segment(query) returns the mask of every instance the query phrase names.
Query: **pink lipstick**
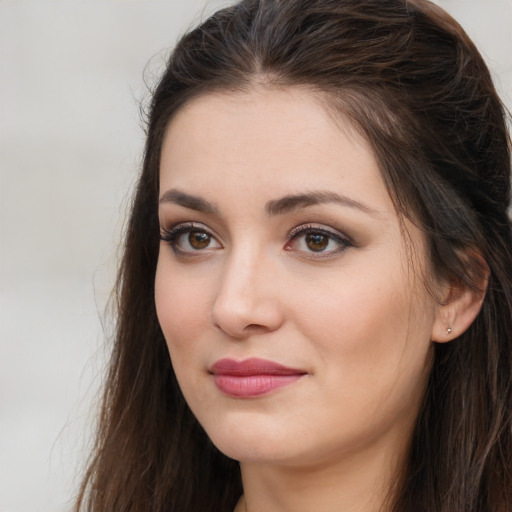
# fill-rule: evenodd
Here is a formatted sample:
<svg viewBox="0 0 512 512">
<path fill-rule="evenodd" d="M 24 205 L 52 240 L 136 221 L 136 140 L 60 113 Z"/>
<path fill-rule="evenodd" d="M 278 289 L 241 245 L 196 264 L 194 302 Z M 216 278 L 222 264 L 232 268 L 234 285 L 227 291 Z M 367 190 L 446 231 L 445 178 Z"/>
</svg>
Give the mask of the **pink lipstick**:
<svg viewBox="0 0 512 512">
<path fill-rule="evenodd" d="M 210 371 L 213 376 L 214 382 L 220 391 L 226 395 L 239 398 L 256 398 L 271 393 L 296 381 L 307 373 L 305 371 L 287 367 L 271 361 L 257 358 L 252 358 L 241 361 L 226 358 L 218 361 L 211 366 Z"/>
</svg>

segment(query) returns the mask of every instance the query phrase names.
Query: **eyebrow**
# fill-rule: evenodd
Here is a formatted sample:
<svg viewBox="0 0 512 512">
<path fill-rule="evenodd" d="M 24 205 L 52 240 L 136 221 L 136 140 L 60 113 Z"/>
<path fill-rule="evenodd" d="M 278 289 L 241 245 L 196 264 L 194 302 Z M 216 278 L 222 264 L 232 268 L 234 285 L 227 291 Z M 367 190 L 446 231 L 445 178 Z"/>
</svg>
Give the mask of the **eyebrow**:
<svg viewBox="0 0 512 512">
<path fill-rule="evenodd" d="M 268 215 L 273 216 L 288 213 L 298 209 L 315 205 L 329 203 L 334 203 L 343 206 L 358 209 L 367 214 L 374 216 L 380 215 L 378 211 L 361 202 L 343 195 L 328 191 L 314 191 L 312 192 L 285 196 L 279 199 L 270 201 L 266 204 L 265 209 Z"/>
<path fill-rule="evenodd" d="M 212 203 L 198 196 L 190 195 L 176 189 L 170 189 L 163 194 L 159 200 L 159 204 L 168 202 L 176 204 L 183 207 L 205 213 L 215 214 L 219 214 L 218 208 Z"/>
<path fill-rule="evenodd" d="M 314 191 L 306 193 L 287 195 L 278 199 L 268 201 L 265 206 L 266 215 L 273 216 L 282 215 L 303 208 L 326 203 L 334 203 L 343 206 L 358 209 L 367 214 L 374 216 L 379 216 L 378 211 L 361 202 L 343 195 L 328 191 Z M 170 189 L 163 194 L 159 200 L 159 203 L 173 203 L 183 207 L 205 213 L 214 214 L 219 214 L 219 210 L 216 205 L 198 196 L 188 194 L 176 189 Z"/>
</svg>

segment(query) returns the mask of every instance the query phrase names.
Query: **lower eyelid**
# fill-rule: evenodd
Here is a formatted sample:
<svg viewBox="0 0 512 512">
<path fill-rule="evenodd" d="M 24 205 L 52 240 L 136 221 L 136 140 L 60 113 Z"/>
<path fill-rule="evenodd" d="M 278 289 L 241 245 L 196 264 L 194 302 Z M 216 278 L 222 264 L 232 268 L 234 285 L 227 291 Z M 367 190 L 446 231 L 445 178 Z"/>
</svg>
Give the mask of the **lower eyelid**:
<svg viewBox="0 0 512 512">
<path fill-rule="evenodd" d="M 160 226 L 160 239 L 173 247 L 174 250 L 182 253 L 203 252 L 198 249 L 195 251 L 181 249 L 178 244 L 180 237 L 194 231 L 202 232 L 211 237 L 215 245 L 222 247 L 220 240 L 208 229 L 203 225 L 190 222 L 182 222 L 168 227 Z M 312 233 L 317 233 L 327 236 L 332 241 L 340 246 L 338 249 L 317 252 L 318 257 L 322 254 L 326 255 L 340 252 L 346 248 L 354 245 L 349 237 L 335 231 L 321 227 L 312 225 L 302 225 L 292 229 L 288 235 L 289 241 L 287 245 L 293 241 Z M 310 252 L 314 255 L 314 251 L 306 251 L 302 250 L 301 252 Z M 203 249 L 207 251 L 210 247 Z"/>
<path fill-rule="evenodd" d="M 325 231 L 317 230 L 306 230 L 305 232 L 296 234 L 288 243 L 284 250 L 295 251 L 293 252 L 301 253 L 306 257 L 316 259 L 327 258 L 332 257 L 343 252 L 347 249 L 354 246 L 349 241 Z M 307 246 L 300 247 L 301 245 L 306 244 L 304 237 L 310 232 L 315 233 L 319 233 L 329 237 L 329 241 L 328 244 L 333 243 L 336 247 L 327 249 L 328 245 L 324 250 L 315 251 Z"/>
<path fill-rule="evenodd" d="M 222 248 L 222 245 L 217 236 L 214 235 L 211 231 L 201 224 L 189 223 L 180 223 L 168 228 L 161 227 L 160 232 L 160 239 L 170 246 L 174 253 L 183 257 L 190 256 L 199 256 L 199 255 L 215 249 Z M 181 247 L 180 241 L 181 237 L 185 236 L 193 232 L 202 232 L 210 237 L 211 242 L 207 247 L 200 249 L 190 249 Z"/>
</svg>

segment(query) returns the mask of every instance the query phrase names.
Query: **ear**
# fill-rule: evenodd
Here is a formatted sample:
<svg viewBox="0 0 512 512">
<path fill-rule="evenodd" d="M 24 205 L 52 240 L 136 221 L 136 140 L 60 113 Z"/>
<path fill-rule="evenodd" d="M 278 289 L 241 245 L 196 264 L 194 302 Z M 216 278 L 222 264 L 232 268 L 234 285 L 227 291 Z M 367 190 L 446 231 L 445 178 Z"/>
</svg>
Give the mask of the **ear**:
<svg viewBox="0 0 512 512">
<path fill-rule="evenodd" d="M 489 274 L 489 268 L 483 257 L 479 254 L 472 253 L 468 259 L 473 263 L 471 266 L 472 270 L 471 274 L 476 287 L 471 289 L 462 283 L 448 283 L 443 286 L 443 292 L 444 302 L 438 306 L 438 308 L 432 330 L 431 339 L 436 342 L 441 343 L 449 342 L 463 334 L 471 325 L 480 311 L 484 299 L 488 284 Z"/>
</svg>

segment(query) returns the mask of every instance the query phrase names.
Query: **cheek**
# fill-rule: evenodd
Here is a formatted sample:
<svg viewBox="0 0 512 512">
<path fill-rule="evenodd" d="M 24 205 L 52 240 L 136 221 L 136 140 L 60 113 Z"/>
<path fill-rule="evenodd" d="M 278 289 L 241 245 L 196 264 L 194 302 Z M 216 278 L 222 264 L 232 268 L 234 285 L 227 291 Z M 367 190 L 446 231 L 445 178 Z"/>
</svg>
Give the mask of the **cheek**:
<svg viewBox="0 0 512 512">
<path fill-rule="evenodd" d="M 426 371 L 429 365 L 430 335 L 433 319 L 432 302 L 425 293 L 420 297 L 413 297 L 415 288 L 401 278 L 393 280 L 389 278 L 389 273 L 377 273 L 370 275 L 368 271 L 365 279 L 353 279 L 348 275 L 335 286 L 330 286 L 321 293 L 308 289 L 307 309 L 299 298 L 293 308 L 302 312 L 296 317 L 302 333 L 306 339 L 315 340 L 315 345 L 329 389 L 335 389 L 346 396 L 347 401 L 377 404 L 387 393 L 406 393 L 422 389 Z"/>
<path fill-rule="evenodd" d="M 155 302 L 158 319 L 166 340 L 172 358 L 189 359 L 197 348 L 195 342 L 199 337 L 209 319 L 210 303 L 208 285 L 208 280 L 190 277 L 186 272 L 181 272 L 160 259 L 158 263 L 155 281 Z"/>
<path fill-rule="evenodd" d="M 293 296 L 291 309 L 296 312 L 296 320 L 308 334 L 309 339 L 322 339 L 320 348 L 324 346 L 326 351 L 346 350 L 353 351 L 375 343 L 381 338 L 394 331 L 396 335 L 406 326 L 407 304 L 400 296 L 394 283 L 384 282 L 381 286 L 378 279 L 354 279 L 353 274 L 347 274 L 333 279 L 326 278 L 324 282 L 317 282 L 299 294 Z M 304 296 L 309 297 L 306 302 Z"/>
<path fill-rule="evenodd" d="M 207 280 L 194 278 L 169 264 L 164 260 L 158 261 L 155 283 L 155 302 L 158 319 L 166 341 L 171 361 L 182 392 L 189 406 L 196 411 L 208 408 L 207 395 L 196 391 L 204 385 L 202 381 L 206 372 L 209 348 L 200 342 L 204 338 L 205 326 L 209 324 L 210 312 L 210 304 Z"/>
</svg>

